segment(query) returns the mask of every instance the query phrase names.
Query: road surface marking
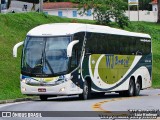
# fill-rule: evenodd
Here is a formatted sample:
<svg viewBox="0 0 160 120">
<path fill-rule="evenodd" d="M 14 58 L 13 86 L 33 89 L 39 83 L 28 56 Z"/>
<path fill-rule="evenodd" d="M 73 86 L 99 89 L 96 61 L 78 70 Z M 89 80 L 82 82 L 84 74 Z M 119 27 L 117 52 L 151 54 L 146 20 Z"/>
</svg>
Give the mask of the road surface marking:
<svg viewBox="0 0 160 120">
<path fill-rule="evenodd" d="M 132 97 L 120 98 L 116 98 L 108 100 L 101 101 L 92 105 L 92 109 L 95 111 L 106 111 L 104 112 L 109 111 L 104 109 L 101 107 L 101 106 L 106 103 L 109 102 L 115 102 L 116 101 L 129 99 L 134 98 L 139 98 L 141 96 L 135 96 L 137 97 Z"/>
</svg>

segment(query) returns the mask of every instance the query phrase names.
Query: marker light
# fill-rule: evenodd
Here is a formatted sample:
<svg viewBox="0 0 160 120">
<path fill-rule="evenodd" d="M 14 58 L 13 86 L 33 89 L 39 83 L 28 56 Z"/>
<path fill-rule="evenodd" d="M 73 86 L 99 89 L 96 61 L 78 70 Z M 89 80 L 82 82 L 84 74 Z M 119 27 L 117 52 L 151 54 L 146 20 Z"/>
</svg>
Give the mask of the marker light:
<svg viewBox="0 0 160 120">
<path fill-rule="evenodd" d="M 59 92 L 63 92 L 65 90 L 65 86 L 63 89 L 62 87 L 59 91 Z"/>
<path fill-rule="evenodd" d="M 26 83 L 26 80 L 24 79 L 23 78 L 22 83 Z"/>
</svg>

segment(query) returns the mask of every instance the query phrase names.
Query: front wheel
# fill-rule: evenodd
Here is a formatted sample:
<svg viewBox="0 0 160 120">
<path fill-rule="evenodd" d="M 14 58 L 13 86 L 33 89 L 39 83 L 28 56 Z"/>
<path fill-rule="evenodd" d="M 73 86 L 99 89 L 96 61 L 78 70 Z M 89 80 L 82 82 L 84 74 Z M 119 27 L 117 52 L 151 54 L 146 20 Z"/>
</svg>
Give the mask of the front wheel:
<svg viewBox="0 0 160 120">
<path fill-rule="evenodd" d="M 91 88 L 88 82 L 86 81 L 85 80 L 83 87 L 83 93 L 79 95 L 79 98 L 83 100 L 86 100 L 90 98 L 90 93 L 91 95 L 90 91 L 91 93 Z"/>
</svg>

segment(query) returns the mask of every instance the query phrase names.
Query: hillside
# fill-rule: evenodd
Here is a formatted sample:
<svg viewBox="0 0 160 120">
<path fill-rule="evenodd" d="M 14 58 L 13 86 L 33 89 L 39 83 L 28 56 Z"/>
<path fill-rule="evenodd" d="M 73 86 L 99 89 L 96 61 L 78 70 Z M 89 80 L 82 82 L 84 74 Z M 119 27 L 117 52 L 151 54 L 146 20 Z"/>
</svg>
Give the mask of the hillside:
<svg viewBox="0 0 160 120">
<path fill-rule="evenodd" d="M 75 21 L 85 23 L 90 23 L 92 24 L 96 22 L 85 20 L 76 20 L 64 18 L 61 18 L 53 16 L 48 16 L 43 14 L 35 13 L 25 13 L 21 14 L 15 13 L 17 14 L 0 14 L 0 90 L 1 88 L 0 100 L 3 99 L 11 99 L 19 97 L 24 97 L 20 92 L 19 76 L 20 72 L 20 55 L 21 51 L 19 50 L 18 58 L 13 58 L 12 55 L 12 49 L 15 44 L 25 39 L 25 36 L 28 31 L 32 28 L 41 24 L 49 23 L 66 22 L 70 22 Z M 160 41 L 160 25 L 155 24 L 153 23 L 139 22 L 134 22 L 130 25 L 131 26 L 125 29 L 132 31 L 148 33 L 152 36 L 153 40 L 153 57 L 154 55 L 153 64 L 153 87 L 160 87 L 160 81 L 158 81 L 160 77 L 160 72 L 157 71 L 160 70 Z"/>
</svg>

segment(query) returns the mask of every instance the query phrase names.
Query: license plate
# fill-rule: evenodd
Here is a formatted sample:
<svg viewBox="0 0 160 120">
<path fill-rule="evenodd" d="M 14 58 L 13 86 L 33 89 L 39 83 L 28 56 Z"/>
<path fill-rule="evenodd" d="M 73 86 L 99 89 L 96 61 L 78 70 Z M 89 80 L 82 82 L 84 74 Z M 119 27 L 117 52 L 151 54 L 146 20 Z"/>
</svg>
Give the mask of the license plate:
<svg viewBox="0 0 160 120">
<path fill-rule="evenodd" d="M 38 92 L 46 92 L 46 88 L 38 88 Z"/>
</svg>

